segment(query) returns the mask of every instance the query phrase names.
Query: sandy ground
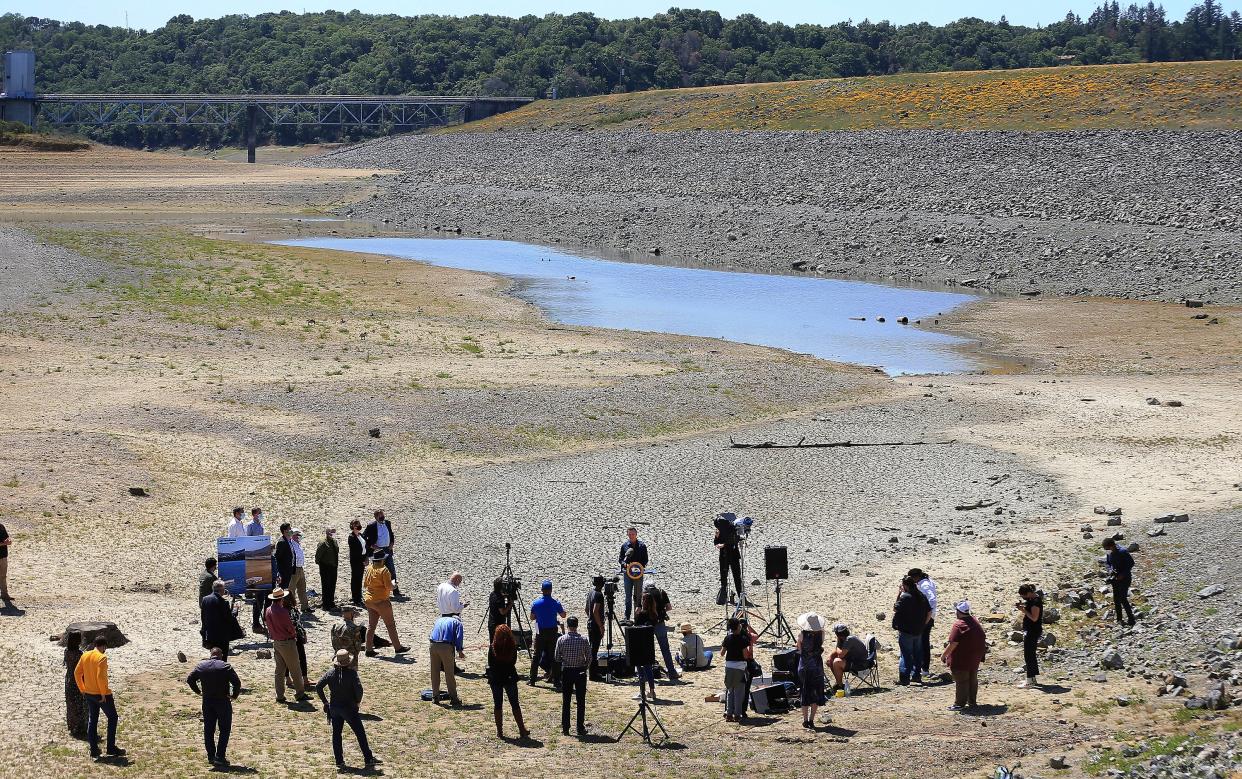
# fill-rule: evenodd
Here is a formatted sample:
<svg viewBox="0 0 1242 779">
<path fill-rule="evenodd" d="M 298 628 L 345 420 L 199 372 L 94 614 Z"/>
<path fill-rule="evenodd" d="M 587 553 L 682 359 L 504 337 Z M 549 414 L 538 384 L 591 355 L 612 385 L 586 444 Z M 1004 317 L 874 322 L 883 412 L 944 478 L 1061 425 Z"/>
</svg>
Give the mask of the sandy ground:
<svg viewBox="0 0 1242 779">
<path fill-rule="evenodd" d="M 102 149 L 82 155 L 15 157 L 24 197 L 0 226 L 5 271 L 37 285 L 1 300 L 0 508 L 15 541 L 9 579 L 19 607 L 0 616 L 0 752 L 16 775 L 81 776 L 85 748 L 64 735 L 60 650 L 46 639 L 74 619 L 112 618 L 133 642 L 110 655 L 131 767 L 101 766 L 97 772 L 176 777 L 203 773 L 197 710 L 175 652 L 199 656 L 193 576 L 232 504 L 264 505 L 270 521 L 292 520 L 316 542 L 322 531 L 384 506 L 401 536 L 398 565 L 410 600 L 397 604 L 398 625 L 414 653 L 363 663 L 370 736 L 389 776 L 620 773 L 979 776 L 998 763 L 1025 762 L 1037 776 L 1053 750 L 1077 755 L 1125 735 L 1169 733 L 1177 704 L 1156 701 L 1100 714 L 1092 703 L 1145 683 L 1124 676 L 1103 687 L 1053 665 L 1043 694 L 1012 689 L 1020 654 L 990 625 L 997 647 L 985 670 L 983 715 L 963 718 L 945 711 L 952 687 L 892 688 L 896 659 L 886 617 L 898 576 L 914 564 L 934 572 L 946 603 L 968 595 L 981 613 L 1007 612 L 1017 582 L 1032 578 L 1048 587 L 1087 558 L 1077 527 L 1097 504 L 1120 504 L 1135 527 L 1165 510 L 1221 517 L 1238 508 L 1240 311 L 1105 300 L 992 300 L 957 314 L 949 328 L 980 340 L 996 373 L 892 380 L 847 367 L 719 341 L 551 326 L 485 276 L 375 258 L 263 246 L 254 238 L 370 230 L 366 225 L 296 221 L 315 211 L 371 195 L 369 173 L 250 166 Z M 718 620 L 708 522 L 721 507 L 758 516 L 747 577 L 758 576 L 761 544 L 787 544 L 793 573 L 783 598 L 790 615 L 811 609 L 880 635 L 885 692 L 829 703 L 830 725 L 811 735 L 791 715 L 730 727 L 704 699 L 721 684 L 716 670 L 660 692 L 673 747 L 655 752 L 633 739 L 609 744 L 633 712 L 632 687 L 592 686 L 587 741 L 559 736 L 557 695 L 521 688 L 536 744 L 497 746 L 482 678 L 463 681 L 464 710 L 433 709 L 413 696 L 427 685 L 425 636 L 434 615 L 429 591 L 454 567 L 465 571 L 470 599 L 467 671 L 482 673 L 485 651 L 473 626 L 509 540 L 527 593 L 547 574 L 575 612 L 590 574 L 607 568 L 629 522 L 651 542 L 655 577 L 673 598 L 674 616 L 706 628 Z M 231 758 L 265 776 L 330 775 L 331 753 L 322 715 L 273 703 L 271 666 L 243 642 L 233 660 L 249 690 L 238 705 Z M 737 451 L 727 439 L 788 441 L 807 440 L 953 440 L 952 444 L 914 448 Z M 327 667 L 329 615 L 319 615 L 308 648 L 312 669 Z M 976 512 L 953 508 L 981 498 L 998 503 Z M 1147 405 L 1147 397 L 1182 401 L 1181 407 Z M 152 498 L 128 496 L 140 484 Z"/>
</svg>

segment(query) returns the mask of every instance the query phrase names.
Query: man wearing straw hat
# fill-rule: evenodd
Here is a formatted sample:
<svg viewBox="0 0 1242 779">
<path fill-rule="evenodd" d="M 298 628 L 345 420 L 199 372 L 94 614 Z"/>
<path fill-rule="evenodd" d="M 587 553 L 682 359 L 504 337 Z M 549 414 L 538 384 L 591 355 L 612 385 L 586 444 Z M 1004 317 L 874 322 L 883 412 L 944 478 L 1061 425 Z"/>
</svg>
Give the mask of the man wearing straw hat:
<svg viewBox="0 0 1242 779">
<path fill-rule="evenodd" d="M 337 650 L 332 667 L 316 682 L 315 690 L 324 707 L 332 728 L 332 744 L 335 761 L 339 770 L 347 768 L 343 757 L 342 734 L 344 725 L 348 723 L 356 737 L 367 767 L 371 767 L 380 762 L 371 752 L 360 715 L 359 708 L 364 691 L 356 670 L 352 667 L 355 659 L 348 650 Z M 330 699 L 323 694 L 326 687 L 329 691 Z"/>
<path fill-rule="evenodd" d="M 688 622 L 684 622 L 678 627 L 682 637 L 677 657 L 677 661 L 684 670 L 689 671 L 704 670 L 710 667 L 713 659 L 713 652 L 705 648 L 702 638 L 694 632 L 693 626 Z"/>
<path fill-rule="evenodd" d="M 804 728 L 813 729 L 815 716 L 819 707 L 826 703 L 824 666 L 823 657 L 824 620 L 815 612 L 808 612 L 799 616 L 796 621 L 800 629 L 796 644 L 798 659 L 798 673 L 800 697 Z"/>
<path fill-rule="evenodd" d="M 281 601 L 289 594 L 284 588 L 277 587 L 268 595 L 269 605 L 264 615 L 269 637 L 273 645 L 273 655 L 275 662 L 275 678 L 276 700 L 281 703 L 285 703 L 285 678 L 287 672 L 292 679 L 296 694 L 295 698 L 298 702 L 309 700 L 309 696 L 305 692 L 305 682 L 301 671 L 296 639 L 297 635 L 290 614 Z"/>
</svg>

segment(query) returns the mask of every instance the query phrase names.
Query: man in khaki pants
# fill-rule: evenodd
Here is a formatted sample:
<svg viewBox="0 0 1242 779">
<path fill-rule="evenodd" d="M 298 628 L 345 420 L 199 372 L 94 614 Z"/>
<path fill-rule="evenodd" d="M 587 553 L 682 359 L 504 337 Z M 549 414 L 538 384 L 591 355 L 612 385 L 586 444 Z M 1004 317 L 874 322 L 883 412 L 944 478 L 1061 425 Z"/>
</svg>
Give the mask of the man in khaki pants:
<svg viewBox="0 0 1242 779">
<path fill-rule="evenodd" d="M 464 658 L 464 629 L 459 616 L 455 614 L 445 614 L 436 621 L 430 636 L 430 668 L 433 697 L 433 702 L 438 702 L 441 672 L 445 675 L 451 706 L 458 707 L 462 704 L 457 694 L 454 652 L 457 658 Z"/>
<path fill-rule="evenodd" d="M 303 613 L 309 613 L 313 611 L 308 602 L 305 573 L 305 556 L 301 545 L 302 531 L 297 528 L 291 530 L 290 545 L 294 560 L 294 572 L 288 588 L 296 595 L 298 603 Z"/>
<path fill-rule="evenodd" d="M 289 612 L 283 605 L 282 601 L 288 594 L 286 590 L 276 587 L 268 597 L 270 603 L 264 615 L 269 637 L 273 644 L 273 654 L 275 662 L 275 680 L 276 700 L 281 703 L 285 703 L 285 678 L 287 673 L 291 676 L 296 693 L 295 700 L 300 701 L 310 700 L 310 696 L 305 693 L 305 682 L 301 672 L 296 640 L 297 635 Z"/>
</svg>

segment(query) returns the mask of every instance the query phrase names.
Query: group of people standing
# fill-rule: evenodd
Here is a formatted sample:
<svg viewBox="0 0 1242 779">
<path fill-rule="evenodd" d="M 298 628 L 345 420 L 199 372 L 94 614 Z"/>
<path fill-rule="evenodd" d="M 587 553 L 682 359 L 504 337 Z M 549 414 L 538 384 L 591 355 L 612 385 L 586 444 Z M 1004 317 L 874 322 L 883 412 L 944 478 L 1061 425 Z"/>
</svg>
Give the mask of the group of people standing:
<svg viewBox="0 0 1242 779">
<path fill-rule="evenodd" d="M 292 686 L 296 703 L 308 702 L 317 693 L 331 725 L 335 762 L 343 768 L 342 735 L 346 724 L 353 730 L 367 767 L 380 762 L 371 751 L 359 712 L 364 690 L 357 672 L 359 655 L 375 656 L 376 628 L 383 621 L 395 655 L 411 651 L 398 640 L 391 600 L 398 596 L 392 525 L 379 510 L 370 524 L 349 523 L 350 601 L 337 605 L 335 594 L 338 548 L 333 528 L 327 529 L 315 555 L 323 587 L 322 608 L 341 613 L 341 621 L 331 626 L 333 665 L 313 684 L 309 683 L 303 621 L 313 610 L 307 600 L 300 530 L 282 523 L 274 554 L 275 585 L 257 604 L 253 628 L 271 641 L 276 702 L 287 703 L 286 690 Z M 562 733 L 570 734 L 571 710 L 576 703 L 576 733 L 584 736 L 587 682 L 600 679 L 599 648 L 611 614 L 611 597 L 604 597 L 605 577 L 596 576 L 585 603 L 586 635 L 579 631 L 580 622 L 553 594 L 553 581 L 545 579 L 528 612 L 535 633 L 528 685 L 536 685 L 542 671 L 562 697 Z M 232 721 L 232 703 L 241 692 L 241 680 L 228 661 L 230 645 L 244 635 L 215 559 L 208 559 L 198 579 L 203 642 L 210 652 L 185 679 L 187 684 L 202 700 L 205 751 L 211 765 L 228 767 L 227 751 Z M 873 667 L 875 646 L 854 635 L 843 622 L 831 626 L 836 645 L 826 650 L 826 623 L 817 613 L 799 615 L 795 649 L 803 727 L 813 728 L 817 711 L 832 693 L 850 695 L 848 677 Z M 932 629 L 937 615 L 938 585 L 927 573 L 915 567 L 901 581 L 891 617 L 900 652 L 898 684 L 920 683 L 930 673 Z M 503 704 L 507 697 L 521 739 L 529 737 L 519 700 L 518 637 L 509 624 L 517 585 L 498 577 L 488 601 L 488 646 L 486 678 L 491 691 L 497 736 L 504 739 Z M 678 683 L 680 672 L 709 668 L 715 658 L 688 622 L 678 626 L 683 637 L 675 658 L 668 641 L 669 595 L 639 575 L 626 575 L 625 625 L 652 627 L 671 683 Z M 435 590 L 438 617 L 429 636 L 431 701 L 439 702 L 441 677 L 445 678 L 449 703 L 459 707 L 456 661 L 465 657 L 461 572 L 454 572 Z M 941 659 L 957 684 L 951 710 L 962 711 L 978 705 L 978 670 L 988 651 L 986 633 L 967 600 L 958 601 Z M 88 738 L 92 756 L 101 757 L 97 727 L 101 716 L 107 719 L 106 754 L 125 755 L 116 742 L 118 716 L 107 677 L 107 639 L 100 637 L 75 666 L 74 679 L 88 706 Z M 745 619 L 729 618 L 720 649 L 724 668 L 724 719 L 742 723 L 747 709 L 751 682 L 759 672 L 753 655 L 758 635 Z M 1031 583 L 1019 587 L 1026 676 L 1023 687 L 1036 685 L 1044 611 L 1042 593 Z M 1134 560 L 1110 538 L 1104 544 L 1118 622 L 1136 620 L 1128 598 Z M 634 562 L 644 571 L 649 551 L 631 527 L 617 557 L 623 572 Z M 225 531 L 229 536 L 263 535 L 263 513 L 256 507 L 248 519 L 238 507 Z M 655 697 L 655 666 L 636 667 L 640 694 Z M 733 538 L 717 527 L 717 542 L 723 537 L 722 575 L 731 572 Z M 368 625 L 358 623 L 359 603 L 368 613 Z"/>
</svg>

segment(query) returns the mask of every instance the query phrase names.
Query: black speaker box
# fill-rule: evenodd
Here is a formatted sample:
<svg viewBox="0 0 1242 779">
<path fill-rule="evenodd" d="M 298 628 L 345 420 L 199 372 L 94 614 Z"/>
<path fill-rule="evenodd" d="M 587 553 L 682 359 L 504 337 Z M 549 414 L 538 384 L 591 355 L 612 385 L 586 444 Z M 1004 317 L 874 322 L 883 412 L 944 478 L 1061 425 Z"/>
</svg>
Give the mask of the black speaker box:
<svg viewBox="0 0 1242 779">
<path fill-rule="evenodd" d="M 523 651 L 534 646 L 533 639 L 533 634 L 531 630 L 522 630 L 514 629 L 512 632 L 518 649 Z"/>
<path fill-rule="evenodd" d="M 765 579 L 770 580 L 788 580 L 788 561 L 787 548 L 783 546 L 764 546 L 764 557 Z"/>
<path fill-rule="evenodd" d="M 776 683 L 791 683 L 797 686 L 798 682 L 796 672 L 792 671 L 788 671 L 774 670 L 772 674 L 772 680 Z"/>
<path fill-rule="evenodd" d="M 625 629 L 626 658 L 634 667 L 654 666 L 656 662 L 655 648 L 654 627 L 649 625 L 642 626 L 630 626 Z"/>
<path fill-rule="evenodd" d="M 796 649 L 792 648 L 776 652 L 772 655 L 772 662 L 774 671 L 781 671 L 793 673 L 797 671 L 798 658 Z"/>
</svg>

